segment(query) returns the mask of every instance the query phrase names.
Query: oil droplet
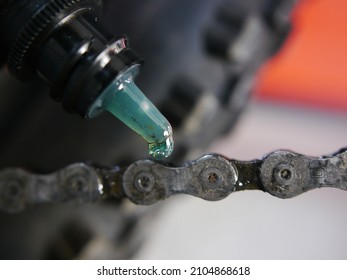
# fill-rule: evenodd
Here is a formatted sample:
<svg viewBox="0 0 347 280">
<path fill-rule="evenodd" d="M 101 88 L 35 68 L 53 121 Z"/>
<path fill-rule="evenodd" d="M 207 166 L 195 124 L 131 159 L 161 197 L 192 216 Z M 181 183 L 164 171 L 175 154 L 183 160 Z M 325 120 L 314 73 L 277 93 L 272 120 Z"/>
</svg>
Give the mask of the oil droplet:
<svg viewBox="0 0 347 280">
<path fill-rule="evenodd" d="M 162 159 L 166 158 L 170 156 L 174 148 L 174 144 L 172 136 L 169 136 L 165 141 L 158 143 L 149 143 L 149 154 L 155 158 L 158 159 Z"/>
</svg>

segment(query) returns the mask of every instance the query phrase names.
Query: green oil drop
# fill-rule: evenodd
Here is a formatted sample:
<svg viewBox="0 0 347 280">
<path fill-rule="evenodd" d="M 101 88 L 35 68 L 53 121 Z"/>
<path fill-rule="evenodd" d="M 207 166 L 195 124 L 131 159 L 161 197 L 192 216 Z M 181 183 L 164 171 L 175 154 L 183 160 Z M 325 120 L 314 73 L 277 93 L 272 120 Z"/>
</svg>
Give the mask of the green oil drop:
<svg viewBox="0 0 347 280">
<path fill-rule="evenodd" d="M 165 140 L 166 141 L 160 142 L 149 143 L 149 154 L 155 158 L 158 159 L 163 159 L 168 157 L 172 153 L 174 146 L 172 135 Z"/>
<path fill-rule="evenodd" d="M 162 159 L 170 156 L 173 150 L 174 146 L 172 135 L 172 129 L 170 124 L 166 119 L 159 111 L 134 83 L 133 78 L 135 76 L 137 68 L 132 67 L 109 85 L 91 107 L 89 113 L 89 117 L 93 117 L 101 111 L 107 110 L 144 138 L 148 144 L 149 152 L 150 155 L 157 159 Z"/>
</svg>

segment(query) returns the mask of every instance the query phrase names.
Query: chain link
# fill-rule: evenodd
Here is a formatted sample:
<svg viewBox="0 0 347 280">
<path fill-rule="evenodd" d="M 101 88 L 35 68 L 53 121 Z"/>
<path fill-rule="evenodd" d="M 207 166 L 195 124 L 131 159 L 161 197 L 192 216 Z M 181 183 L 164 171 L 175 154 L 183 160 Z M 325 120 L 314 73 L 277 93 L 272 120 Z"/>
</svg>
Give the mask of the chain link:
<svg viewBox="0 0 347 280">
<path fill-rule="evenodd" d="M 100 196 L 100 192 L 102 188 L 101 182 L 95 169 L 83 163 L 77 163 L 68 166 L 60 170 L 50 174 L 35 174 L 20 168 L 9 168 L 5 169 L 0 172 L 0 209 L 9 212 L 17 212 L 23 210 L 27 207 L 32 205 L 44 203 L 59 203 L 66 202 L 83 203 L 96 201 Z"/>
</svg>

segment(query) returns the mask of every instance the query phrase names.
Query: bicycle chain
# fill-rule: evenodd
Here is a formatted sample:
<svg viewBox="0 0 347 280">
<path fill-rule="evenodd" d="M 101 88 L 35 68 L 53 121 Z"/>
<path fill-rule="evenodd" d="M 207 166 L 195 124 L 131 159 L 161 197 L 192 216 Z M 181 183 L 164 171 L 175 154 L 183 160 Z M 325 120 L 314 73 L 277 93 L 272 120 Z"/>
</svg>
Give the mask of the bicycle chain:
<svg viewBox="0 0 347 280">
<path fill-rule="evenodd" d="M 260 159 L 252 161 L 243 161 L 231 160 L 216 154 L 209 154 L 193 161 L 189 161 L 177 166 L 151 160 L 140 160 L 127 167 L 122 168 L 117 166 L 110 168 L 102 168 L 80 163 L 73 164 L 51 174 L 39 174 L 30 172 L 20 168 L 6 168 L 0 172 L 0 209 L 9 212 L 21 211 L 30 206 L 43 203 L 52 203 L 73 202 L 81 203 L 94 202 L 112 197 L 118 199 L 127 198 L 137 204 L 148 205 L 176 194 L 189 194 L 207 200 L 214 201 L 223 199 L 233 192 L 245 190 L 261 190 L 279 198 L 290 198 L 301 194 L 309 190 L 322 187 L 333 187 L 347 191 L 347 150 L 343 149 L 334 154 L 317 158 L 306 156 L 289 151 L 275 151 Z"/>
</svg>

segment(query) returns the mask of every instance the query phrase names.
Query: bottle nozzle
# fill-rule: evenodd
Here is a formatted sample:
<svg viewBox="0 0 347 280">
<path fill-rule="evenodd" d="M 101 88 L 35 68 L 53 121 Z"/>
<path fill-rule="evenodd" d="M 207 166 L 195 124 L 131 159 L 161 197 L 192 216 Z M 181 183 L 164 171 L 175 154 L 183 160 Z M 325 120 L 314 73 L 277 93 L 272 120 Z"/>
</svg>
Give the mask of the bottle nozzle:
<svg viewBox="0 0 347 280">
<path fill-rule="evenodd" d="M 119 76 L 109 85 L 91 106 L 88 115 L 89 117 L 93 117 L 102 110 L 107 110 L 144 138 L 148 144 L 149 148 L 149 154 L 157 159 L 162 159 L 168 157 L 172 153 L 174 145 L 172 134 L 172 129 L 170 124 L 166 119 L 153 104 L 134 83 L 134 77 L 137 73 L 138 66 L 135 65 Z"/>
</svg>

